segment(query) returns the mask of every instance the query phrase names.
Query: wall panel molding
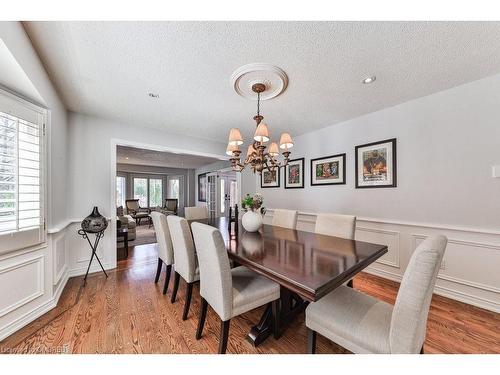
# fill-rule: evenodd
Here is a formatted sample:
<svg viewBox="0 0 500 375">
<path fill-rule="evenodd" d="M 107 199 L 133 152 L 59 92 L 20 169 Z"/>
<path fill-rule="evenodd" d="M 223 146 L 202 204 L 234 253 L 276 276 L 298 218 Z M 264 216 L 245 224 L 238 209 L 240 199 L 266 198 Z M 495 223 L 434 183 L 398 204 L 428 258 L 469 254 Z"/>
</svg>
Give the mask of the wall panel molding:
<svg viewBox="0 0 500 375">
<path fill-rule="evenodd" d="M 26 295 L 20 296 L 18 300 L 11 304 L 0 309 L 0 318 L 28 303 L 44 295 L 44 262 L 45 258 L 43 254 L 39 254 L 31 258 L 25 259 L 16 263 L 5 266 L 0 269 L 0 277 L 10 273 L 12 279 L 5 283 L 6 286 L 10 288 L 15 287 L 17 282 L 26 280 L 24 278 L 21 280 L 15 280 L 16 276 L 14 274 L 18 271 L 31 265 L 36 265 L 36 272 L 34 275 L 35 289 Z"/>
</svg>

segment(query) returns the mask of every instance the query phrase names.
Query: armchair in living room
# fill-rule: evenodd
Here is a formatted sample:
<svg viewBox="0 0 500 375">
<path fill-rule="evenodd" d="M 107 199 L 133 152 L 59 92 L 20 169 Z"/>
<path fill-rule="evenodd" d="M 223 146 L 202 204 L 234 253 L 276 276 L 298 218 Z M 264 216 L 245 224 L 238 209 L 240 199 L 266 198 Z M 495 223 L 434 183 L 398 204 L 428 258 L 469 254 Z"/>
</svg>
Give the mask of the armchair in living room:
<svg viewBox="0 0 500 375">
<path fill-rule="evenodd" d="M 125 201 L 127 212 L 135 221 L 139 226 L 140 224 L 141 219 L 148 219 L 150 218 L 149 214 L 151 212 L 149 208 L 144 208 L 140 207 L 139 200 L 140 199 L 129 199 Z"/>
<path fill-rule="evenodd" d="M 121 206 L 117 208 L 117 218 L 120 222 L 122 227 L 124 227 L 128 229 L 128 240 L 130 241 L 135 240 L 136 236 L 136 221 L 131 217 L 133 216 L 124 214 L 124 211 L 122 206 Z M 118 237 L 116 242 L 121 242 L 123 241 L 123 237 Z"/>
<path fill-rule="evenodd" d="M 163 209 L 171 214 L 177 215 L 178 209 L 178 199 L 165 199 L 165 203 L 164 204 Z"/>
</svg>

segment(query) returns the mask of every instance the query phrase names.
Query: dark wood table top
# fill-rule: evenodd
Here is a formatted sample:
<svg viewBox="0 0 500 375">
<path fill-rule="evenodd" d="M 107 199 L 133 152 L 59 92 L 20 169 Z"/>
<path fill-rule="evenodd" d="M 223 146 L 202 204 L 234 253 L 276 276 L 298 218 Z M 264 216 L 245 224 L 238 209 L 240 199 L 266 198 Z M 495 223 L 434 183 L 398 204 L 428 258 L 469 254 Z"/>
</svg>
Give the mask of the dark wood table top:
<svg viewBox="0 0 500 375">
<path fill-rule="evenodd" d="M 316 301 L 354 276 L 383 255 L 388 251 L 387 246 L 376 244 L 307 232 L 268 225 L 264 225 L 259 232 L 251 233 L 245 231 L 239 221 L 237 230 L 232 226 L 231 234 L 228 228 L 228 219 L 224 217 L 189 221 L 204 223 L 215 227 L 220 230 L 225 241 L 229 256 L 235 261 L 275 281 L 284 287 L 298 294 L 307 301 Z"/>
</svg>

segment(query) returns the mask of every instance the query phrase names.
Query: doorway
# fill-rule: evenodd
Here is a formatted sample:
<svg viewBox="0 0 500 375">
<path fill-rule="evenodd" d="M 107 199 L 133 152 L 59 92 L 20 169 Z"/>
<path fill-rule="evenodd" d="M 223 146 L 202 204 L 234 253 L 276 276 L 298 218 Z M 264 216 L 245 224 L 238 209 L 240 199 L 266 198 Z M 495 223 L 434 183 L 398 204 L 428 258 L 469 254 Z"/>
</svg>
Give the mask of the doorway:
<svg viewBox="0 0 500 375">
<path fill-rule="evenodd" d="M 219 216 L 229 216 L 229 207 L 235 207 L 235 204 L 238 204 L 239 200 L 239 196 L 237 176 L 235 171 L 228 171 L 224 172 L 221 172 L 219 178 L 218 204 L 218 208 Z"/>
</svg>

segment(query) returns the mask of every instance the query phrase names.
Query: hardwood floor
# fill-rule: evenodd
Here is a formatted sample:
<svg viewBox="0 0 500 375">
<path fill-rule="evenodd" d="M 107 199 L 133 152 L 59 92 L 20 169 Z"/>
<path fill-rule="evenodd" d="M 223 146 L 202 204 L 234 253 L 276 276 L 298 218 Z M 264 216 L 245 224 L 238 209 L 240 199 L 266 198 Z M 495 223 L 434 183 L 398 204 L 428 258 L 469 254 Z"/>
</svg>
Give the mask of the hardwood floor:
<svg viewBox="0 0 500 375">
<path fill-rule="evenodd" d="M 69 280 L 57 307 L 6 339 L 0 342 L 0 353 L 56 353 L 60 352 L 81 353 L 217 353 L 220 321 L 209 307 L 202 340 L 196 341 L 195 334 L 200 303 L 197 284 L 194 289 L 193 298 L 187 321 L 181 321 L 186 285 L 181 281 L 176 304 L 170 304 L 171 282 L 167 296 L 162 295 L 162 287 L 165 274 L 164 269 L 158 284 L 154 284 L 157 257 L 155 244 L 131 247 L 129 259 L 119 262 L 117 269 L 110 272 L 107 280 L 102 273 L 90 274 L 86 287 L 82 287 L 82 277 L 73 278 Z M 429 316 L 427 337 L 424 348 L 426 353 L 500 353 L 500 315 L 439 296 L 434 296 Z M 271 337 L 256 349 L 244 338 L 250 328 L 260 318 L 262 308 L 232 319 L 227 353 L 305 353 L 307 340 L 303 314 L 287 329 L 278 341 Z M 354 279 L 354 288 L 393 304 L 398 288 L 397 283 L 363 273 Z M 317 353 L 346 353 L 347 351 L 318 335 Z"/>
</svg>

